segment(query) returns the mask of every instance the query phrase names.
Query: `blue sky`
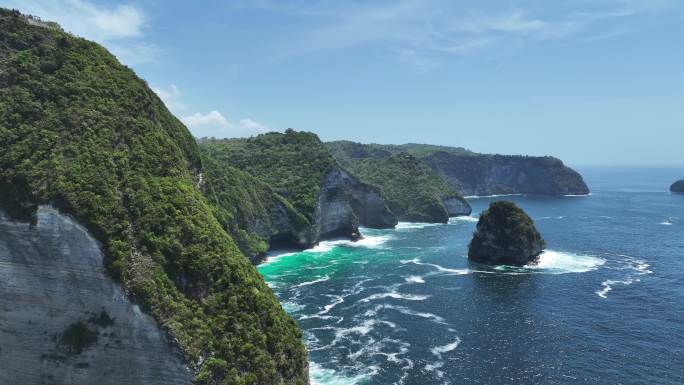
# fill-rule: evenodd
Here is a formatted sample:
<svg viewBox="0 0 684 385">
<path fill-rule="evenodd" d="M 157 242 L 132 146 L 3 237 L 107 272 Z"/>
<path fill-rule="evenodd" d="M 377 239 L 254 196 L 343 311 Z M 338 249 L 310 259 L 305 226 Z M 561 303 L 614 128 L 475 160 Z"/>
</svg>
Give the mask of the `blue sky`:
<svg viewBox="0 0 684 385">
<path fill-rule="evenodd" d="M 103 44 L 144 78 L 197 136 L 233 137 L 291 128 L 316 132 L 324 140 L 348 139 L 365 142 L 393 143 L 416 142 L 461 146 L 480 152 L 558 156 L 571 165 L 606 164 L 684 164 L 684 0 L 452 1 L 448 0 L 358 1 L 283 0 L 200 2 L 148 0 L 136 2 L 81 0 L 2 1 L 3 5 L 58 22 L 67 30 Z"/>
</svg>

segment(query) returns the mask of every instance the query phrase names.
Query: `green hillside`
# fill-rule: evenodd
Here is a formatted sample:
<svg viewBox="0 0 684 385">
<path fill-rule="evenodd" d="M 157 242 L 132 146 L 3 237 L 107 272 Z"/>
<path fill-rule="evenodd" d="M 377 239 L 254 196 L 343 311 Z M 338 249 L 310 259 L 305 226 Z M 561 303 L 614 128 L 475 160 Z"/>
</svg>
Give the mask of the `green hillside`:
<svg viewBox="0 0 684 385">
<path fill-rule="evenodd" d="M 203 160 L 203 177 L 202 190 L 215 209 L 215 216 L 227 231 L 232 235 L 242 251 L 255 262 L 265 255 L 273 238 L 281 237 L 288 238 L 293 234 L 279 234 L 280 229 L 274 224 L 274 212 L 284 211 L 287 223 L 291 225 L 294 233 L 308 231 L 310 224 L 309 220 L 297 211 L 288 200 L 273 191 L 271 187 L 255 177 L 219 161 L 211 153 L 221 152 L 219 148 L 201 145 Z"/>
<path fill-rule="evenodd" d="M 203 140 L 201 145 L 204 156 L 215 160 L 221 164 L 237 168 L 265 183 L 281 196 L 291 202 L 293 207 L 310 222 L 314 221 L 317 199 L 323 177 L 335 164 L 335 160 L 327 149 L 315 134 L 288 129 L 285 133 L 268 133 L 249 138 L 239 139 Z"/>
<path fill-rule="evenodd" d="M 207 201 L 197 187 L 202 166 L 197 145 L 185 127 L 170 114 L 159 99 L 142 80 L 99 45 L 64 33 L 56 26 L 30 25 L 25 17 L 9 10 L 0 10 L 0 149 L 0 204 L 13 216 L 30 219 L 37 204 L 50 203 L 75 217 L 100 241 L 107 258 L 107 269 L 133 299 L 142 305 L 179 343 L 194 370 L 199 384 L 301 384 L 307 381 L 306 353 L 297 324 L 281 309 L 276 298 L 215 217 L 225 216 Z M 309 186 L 293 192 L 302 196 L 303 206 L 309 205 Z"/>
<path fill-rule="evenodd" d="M 447 222 L 449 213 L 443 202 L 449 198 L 461 199 L 458 193 L 443 179 L 425 164 L 412 155 L 397 150 L 401 146 L 366 145 L 347 141 L 327 142 L 326 144 L 340 165 L 364 182 L 379 188 L 387 199 L 392 203 L 392 210 L 401 220 L 439 222 Z M 394 150 L 387 150 L 391 146 Z"/>
</svg>

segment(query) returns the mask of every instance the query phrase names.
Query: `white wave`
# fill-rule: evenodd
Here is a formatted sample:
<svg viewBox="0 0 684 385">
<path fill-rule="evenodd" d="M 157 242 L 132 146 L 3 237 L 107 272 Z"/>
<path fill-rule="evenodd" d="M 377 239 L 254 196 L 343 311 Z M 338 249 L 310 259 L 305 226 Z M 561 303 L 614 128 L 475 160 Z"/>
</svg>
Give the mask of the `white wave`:
<svg viewBox="0 0 684 385">
<path fill-rule="evenodd" d="M 461 339 L 458 337 L 456 337 L 455 341 L 452 342 L 448 344 L 441 346 L 434 347 L 430 349 L 431 353 L 436 356 L 441 360 L 442 358 L 442 354 L 445 353 L 455 350 L 459 345 L 461 343 Z"/>
<path fill-rule="evenodd" d="M 567 197 L 585 197 L 593 195 L 593 193 L 589 192 L 591 193 L 583 194 L 565 194 L 562 196 Z"/>
<path fill-rule="evenodd" d="M 340 340 L 349 336 L 353 334 L 357 335 L 364 336 L 371 332 L 375 327 L 377 325 L 383 324 L 393 329 L 397 328 L 396 324 L 390 321 L 373 319 L 367 319 L 360 324 L 352 327 L 346 328 L 335 328 L 335 338 L 329 346 L 331 347 L 336 345 Z"/>
<path fill-rule="evenodd" d="M 523 196 L 523 194 L 518 193 L 516 194 L 504 194 L 484 195 L 478 195 L 464 196 L 464 198 L 469 199 L 489 198 L 501 197 L 518 196 Z"/>
<path fill-rule="evenodd" d="M 318 314 L 307 315 L 303 315 L 297 318 L 299 320 L 318 319 L 327 320 L 335 318 L 341 318 L 328 315 L 321 315 L 317 313 Z"/>
<path fill-rule="evenodd" d="M 661 225 L 664 225 L 669 226 L 673 225 L 673 221 L 672 223 L 671 218 L 668 218 L 662 222 L 658 223 Z"/>
<path fill-rule="evenodd" d="M 473 215 L 469 215 L 467 216 L 463 216 L 451 217 L 448 222 L 449 224 L 453 224 L 459 222 L 477 222 L 479 221 L 479 217 L 471 216 Z"/>
<path fill-rule="evenodd" d="M 441 317 L 432 313 L 418 312 L 403 306 L 397 306 L 389 304 L 382 304 L 384 305 L 379 305 L 375 307 L 374 312 L 376 313 L 381 310 L 385 309 L 389 309 L 397 311 L 405 315 L 409 315 L 427 319 L 429 319 L 437 323 L 444 324 L 447 322 Z"/>
<path fill-rule="evenodd" d="M 325 305 L 323 309 L 319 314 L 324 315 L 322 314 L 326 314 L 336 306 L 342 303 L 344 303 L 346 297 L 342 296 L 331 296 L 335 299 L 329 304 Z"/>
<path fill-rule="evenodd" d="M 291 301 L 287 301 L 282 303 L 282 306 L 286 312 L 291 313 L 296 312 L 305 308 L 305 305 L 301 304 Z"/>
<path fill-rule="evenodd" d="M 545 272 L 554 274 L 575 273 L 581 273 L 595 270 L 599 267 L 606 263 L 606 259 L 585 255 L 581 255 L 565 252 L 550 250 L 544 250 L 537 263 L 525 266 L 526 268 L 542 270 Z"/>
<path fill-rule="evenodd" d="M 427 299 L 431 297 L 430 295 L 426 295 L 408 294 L 400 293 L 395 290 L 391 290 L 393 291 L 382 293 L 374 294 L 368 297 L 364 298 L 359 301 L 363 303 L 368 302 L 375 300 L 389 298 L 405 300 L 412 301 L 422 301 Z"/>
<path fill-rule="evenodd" d="M 410 260 L 401 260 L 400 263 L 404 264 L 408 264 L 410 263 L 418 265 L 428 266 L 432 267 L 436 269 L 440 272 L 449 274 L 450 275 L 464 275 L 469 273 L 471 271 L 468 269 L 456 269 L 448 268 L 435 264 L 422 262 L 419 258 L 415 258 Z"/>
<path fill-rule="evenodd" d="M 345 246 L 356 247 L 377 248 L 381 248 L 385 243 L 394 238 L 390 235 L 377 235 L 373 236 L 369 235 L 364 235 L 362 239 L 354 242 L 349 241 L 349 243 Z"/>
<path fill-rule="evenodd" d="M 628 286 L 641 280 L 640 276 L 650 274 L 653 272 L 649 269 L 650 265 L 644 261 L 628 257 L 624 264 L 626 264 L 622 269 L 629 269 L 633 271 L 633 273 L 627 275 L 624 279 L 616 280 L 606 280 L 602 282 L 602 289 L 595 292 L 599 297 L 606 299 L 609 292 L 613 290 L 613 286 L 620 285 Z"/>
<path fill-rule="evenodd" d="M 424 368 L 425 370 L 430 371 L 434 371 L 439 378 L 442 378 L 444 374 L 443 371 L 439 370 L 440 369 L 444 366 L 444 362 L 442 361 L 436 361 L 435 363 L 431 364 L 426 364 Z"/>
<path fill-rule="evenodd" d="M 369 372 L 350 376 L 348 376 L 331 369 L 324 368 L 318 364 L 312 361 L 310 364 L 309 370 L 311 385 L 353 385 L 360 384 L 366 381 L 378 371 L 376 370 L 370 370 Z"/>
<path fill-rule="evenodd" d="M 307 281 L 291 286 L 291 288 L 298 288 L 303 287 L 330 280 L 330 276 L 326 275 L 322 277 L 311 281 Z"/>
<path fill-rule="evenodd" d="M 534 219 L 537 220 L 541 220 L 558 219 L 563 219 L 566 217 L 564 216 L 543 216 L 545 217 L 539 217 Z"/>
<path fill-rule="evenodd" d="M 418 229 L 420 229 L 428 227 L 439 226 L 443 224 L 439 223 L 432 223 L 412 222 L 399 222 L 395 227 L 396 230 Z"/>
<path fill-rule="evenodd" d="M 425 283 L 425 280 L 420 276 L 411 275 L 411 276 L 405 278 L 406 282 L 409 283 Z"/>
<path fill-rule="evenodd" d="M 383 247 L 386 242 L 392 239 L 392 235 L 363 235 L 362 239 L 355 241 L 344 239 L 322 241 L 312 248 L 304 250 L 303 252 L 314 253 L 326 253 L 337 247 L 362 247 L 374 249 Z"/>
<path fill-rule="evenodd" d="M 268 253 L 266 259 L 259 263 L 259 266 L 264 266 L 276 262 L 280 259 L 284 257 L 291 256 L 298 253 L 297 251 L 277 251 L 277 250 Z"/>
</svg>

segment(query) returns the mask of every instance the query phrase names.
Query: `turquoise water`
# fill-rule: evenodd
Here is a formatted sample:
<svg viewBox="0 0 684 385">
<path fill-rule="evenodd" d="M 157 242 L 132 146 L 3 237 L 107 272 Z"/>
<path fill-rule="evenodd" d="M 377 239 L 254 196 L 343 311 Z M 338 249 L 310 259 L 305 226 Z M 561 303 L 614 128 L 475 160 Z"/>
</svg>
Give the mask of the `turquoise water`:
<svg viewBox="0 0 684 385">
<path fill-rule="evenodd" d="M 474 210 L 472 217 L 454 218 L 446 225 L 402 223 L 394 230 L 362 229 L 365 239 L 355 244 L 344 240 L 322 242 L 317 248 L 300 252 L 276 254 L 258 268 L 288 311 L 303 327 L 311 361 L 312 383 L 317 384 L 589 384 L 684 384 L 684 197 L 667 193 L 668 184 L 684 175 L 684 170 L 662 169 L 580 169 L 593 192 L 591 196 L 549 198 L 518 196 L 471 199 Z M 480 266 L 467 262 L 467 247 L 479 213 L 495 199 L 513 199 L 531 215 L 549 245 L 538 265 L 521 268 Z"/>
</svg>

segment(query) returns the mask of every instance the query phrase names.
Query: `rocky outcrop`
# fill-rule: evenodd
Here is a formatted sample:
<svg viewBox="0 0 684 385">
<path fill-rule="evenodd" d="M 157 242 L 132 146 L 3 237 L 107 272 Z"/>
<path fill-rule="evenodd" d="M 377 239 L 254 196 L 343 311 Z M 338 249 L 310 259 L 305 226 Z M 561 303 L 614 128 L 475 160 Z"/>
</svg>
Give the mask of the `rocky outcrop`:
<svg viewBox="0 0 684 385">
<path fill-rule="evenodd" d="M 335 168 L 334 168 L 325 175 L 318 198 L 318 203 L 315 218 L 316 243 L 319 239 L 340 236 L 350 236 L 358 231 L 359 221 L 352 208 L 351 203 L 351 197 L 347 188 L 346 177 L 345 173 Z"/>
<path fill-rule="evenodd" d="M 338 167 L 333 167 L 324 175 L 319 191 L 313 223 L 308 222 L 302 215 L 298 215 L 284 199 L 272 199 L 272 203 L 264 213 L 263 217 L 256 218 L 245 225 L 249 231 L 256 233 L 268 242 L 272 248 L 287 247 L 308 248 L 325 239 L 340 237 L 347 237 L 358 240 L 359 234 L 358 226 L 363 226 L 375 228 L 393 228 L 398 222 L 397 217 L 391 212 L 383 196 L 373 187 L 363 183 Z M 263 260 L 264 255 L 252 255 L 251 259 L 255 264 Z"/>
<path fill-rule="evenodd" d="M 472 211 L 471 207 L 465 199 L 460 196 L 455 196 L 443 199 L 443 204 L 447 212 L 449 217 L 461 216 L 465 216 L 470 215 Z"/>
<path fill-rule="evenodd" d="M 344 189 L 349 200 L 353 211 L 357 218 L 360 225 L 373 228 L 393 228 L 398 222 L 397 217 L 391 212 L 385 199 L 378 189 L 362 182 L 357 178 L 335 166 L 330 174 L 337 175 L 342 179 L 339 180 L 340 186 Z"/>
<path fill-rule="evenodd" d="M 0 384 L 37 385 L 41 384 L 106 385 L 144 385 L 191 384 L 193 376 L 187 368 L 182 354 L 151 317 L 143 313 L 138 306 L 130 302 L 121 288 L 104 271 L 103 256 L 97 243 L 81 226 L 68 217 L 47 206 L 40 206 L 35 226 L 22 222 L 14 222 L 0 215 L 0 363 Z"/>
<path fill-rule="evenodd" d="M 545 243 L 536 229 L 532 220 L 526 213 L 512 202 L 504 201 L 498 201 L 490 204 L 489 208 L 481 214 L 474 234 L 469 247 L 468 258 L 473 261 L 482 263 L 502 265 L 512 265 L 523 266 L 535 261 L 544 249 Z"/>
<path fill-rule="evenodd" d="M 565 165 L 559 159 L 551 157 L 506 156 L 498 155 L 463 155 L 442 151 L 438 151 L 422 158 L 431 168 L 446 179 L 448 183 L 465 196 L 509 194 L 571 195 L 579 195 L 588 194 L 589 190 L 580 174 Z"/>
<path fill-rule="evenodd" d="M 335 166 L 325 176 L 320 189 L 315 225 L 315 237 L 314 242 L 327 238 L 338 236 L 355 237 L 358 232 L 359 225 L 377 228 L 391 228 L 397 224 L 397 219 L 389 209 L 384 199 L 375 188 L 363 183 L 348 173 Z"/>
<path fill-rule="evenodd" d="M 671 192 L 676 193 L 683 193 L 684 195 L 684 180 L 679 180 L 671 185 L 670 190 Z"/>
</svg>

